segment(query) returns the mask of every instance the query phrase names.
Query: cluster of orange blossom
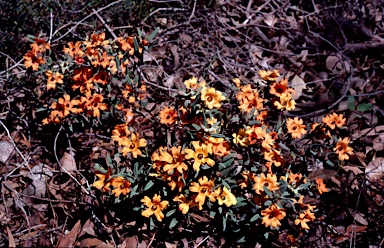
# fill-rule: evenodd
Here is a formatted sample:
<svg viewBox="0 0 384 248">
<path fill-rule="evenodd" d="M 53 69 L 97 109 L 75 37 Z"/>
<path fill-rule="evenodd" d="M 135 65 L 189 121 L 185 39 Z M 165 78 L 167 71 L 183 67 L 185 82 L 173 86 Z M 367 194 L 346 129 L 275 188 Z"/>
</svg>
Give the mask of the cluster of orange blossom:
<svg viewBox="0 0 384 248">
<path fill-rule="evenodd" d="M 137 40 L 133 37 L 119 38 L 114 42 L 105 38 L 105 33 L 91 35 L 85 42 L 69 42 L 63 50 L 75 67 L 71 70 L 62 68 L 61 72 L 54 67 L 46 70 L 47 90 L 68 91 L 51 104 L 50 117 L 43 120 L 43 124 L 60 123 L 69 116 L 79 114 L 100 118 L 102 111 L 116 110 L 120 123 L 114 126 L 111 137 L 117 144 L 117 153 L 128 159 L 143 164 L 140 159 L 148 158 L 150 167 L 143 171 L 154 171 L 142 176 L 153 183 L 164 184 L 171 190 L 164 192 L 155 192 L 151 198 L 147 195 L 141 198 L 142 216 L 146 217 L 155 216 L 160 223 L 165 217 L 164 212 L 170 206 L 178 208 L 182 214 L 186 215 L 192 211 L 217 208 L 219 212 L 236 219 L 234 207 L 245 201 L 253 209 L 254 219 L 258 219 L 267 228 L 279 228 L 287 217 L 293 217 L 298 228 L 309 229 L 308 223 L 315 220 L 315 206 L 309 205 L 301 191 L 314 186 L 320 194 L 329 191 L 322 178 L 318 177 L 312 182 L 295 167 L 293 152 L 288 153 L 284 150 L 291 149 L 284 144 L 292 144 L 292 140 L 302 139 L 310 135 L 335 142 L 333 150 L 341 161 L 348 160 L 353 153 L 347 138 L 332 139 L 346 123 L 344 115 L 334 113 L 326 115 L 320 123 L 314 123 L 309 131 L 301 118 L 285 118 L 285 112 L 295 110 L 296 103 L 292 96 L 295 92 L 289 85 L 288 78 L 283 78 L 277 70 L 262 70 L 258 72 L 259 77 L 266 83 L 263 87 L 257 84 L 244 84 L 237 78 L 233 80 L 233 89 L 235 98 L 231 99 L 227 93 L 214 87 L 208 87 L 205 80 L 200 81 L 195 77 L 184 81 L 185 90 L 179 94 L 174 106 L 163 106 L 153 123 L 158 123 L 165 132 L 174 132 L 181 135 L 176 141 L 154 147 L 150 158 L 142 152 L 143 147 L 148 149 L 147 142 L 132 125 L 136 112 L 141 105 L 136 103 L 147 99 L 146 83 L 130 82 L 116 85 L 122 94 L 116 94 L 116 105 L 110 104 L 106 88 L 111 86 L 112 78 L 127 76 L 131 63 L 130 56 L 143 51 L 143 47 L 149 43 L 145 40 Z M 121 196 L 127 197 L 131 191 L 141 191 L 140 196 L 150 187 L 139 187 L 129 174 L 122 173 L 120 168 L 103 169 L 99 165 L 94 172 L 98 179 L 93 183 L 94 187 L 117 198 Z M 25 66 L 35 71 L 45 63 L 44 54 L 50 45 L 40 39 L 36 39 L 30 50 L 25 56 Z M 280 126 L 272 125 L 270 121 L 275 114 L 284 116 Z"/>
</svg>

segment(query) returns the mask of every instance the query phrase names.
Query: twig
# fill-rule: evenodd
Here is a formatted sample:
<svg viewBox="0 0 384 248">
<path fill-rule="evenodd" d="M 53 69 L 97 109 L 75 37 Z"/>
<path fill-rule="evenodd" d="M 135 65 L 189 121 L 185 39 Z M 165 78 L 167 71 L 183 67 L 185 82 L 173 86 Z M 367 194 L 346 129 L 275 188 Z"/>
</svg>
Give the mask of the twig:
<svg viewBox="0 0 384 248">
<path fill-rule="evenodd" d="M 99 9 L 97 11 L 90 14 L 81 20 L 77 23 L 65 33 L 57 39 L 53 40 L 53 42 L 59 41 L 60 40 L 71 32 L 79 25 L 84 21 L 95 14 L 105 9 L 109 8 L 109 7 L 118 3 L 124 0 L 118 0 L 116 1 L 111 3 L 106 6 Z"/>
<path fill-rule="evenodd" d="M 156 13 L 160 11 L 165 11 L 169 10 L 174 11 L 186 11 L 189 9 L 183 8 L 159 8 L 149 14 L 147 17 L 146 16 L 142 22 L 143 23 L 150 17 Z"/>
<path fill-rule="evenodd" d="M 204 238 L 200 243 L 193 247 L 196 248 L 197 248 L 209 238 L 209 236 L 208 236 Z"/>
<path fill-rule="evenodd" d="M 13 139 L 10 134 L 9 130 L 8 129 L 2 121 L 0 119 L 0 124 L 3 126 L 6 131 L 8 136 L 12 143 L 15 149 L 22 158 L 24 162 L 23 163 L 22 163 L 9 173 L 5 176 L 5 178 L 9 177 L 11 175 L 17 170 L 24 165 L 24 163 L 28 166 L 27 167 L 32 175 L 34 176 L 34 174 L 30 167 L 29 168 L 28 162 L 24 156 L 20 151 L 16 145 Z"/>
<path fill-rule="evenodd" d="M 151 245 L 154 239 L 157 232 L 157 230 L 153 235 L 151 239 L 149 245 L 148 243 L 147 248 L 151 247 Z"/>
<path fill-rule="evenodd" d="M 62 166 L 58 158 L 57 154 L 56 143 L 57 145 L 57 140 L 61 130 L 63 129 L 63 126 L 61 126 L 55 138 L 54 143 L 54 154 L 58 164 L 64 171 L 65 172 L 78 184 L 87 195 L 91 195 L 91 194 L 79 181 Z"/>
<path fill-rule="evenodd" d="M 48 43 L 51 44 L 52 37 L 53 31 L 53 14 L 51 10 L 50 12 L 50 34 Z"/>
<path fill-rule="evenodd" d="M 112 35 L 113 36 L 115 41 L 117 40 L 117 37 L 113 31 L 109 26 L 104 20 L 97 12 L 93 7 L 92 9 L 97 17 L 99 18 L 102 23 Z"/>
<path fill-rule="evenodd" d="M 195 16 L 195 12 L 197 1 L 198 0 L 194 0 L 194 3 L 191 15 L 190 16 L 188 21 L 189 23 L 194 16 Z"/>
<path fill-rule="evenodd" d="M 140 69 L 140 73 L 142 77 L 146 84 L 148 84 L 156 87 L 162 89 L 175 92 L 179 92 L 179 91 L 175 89 L 169 88 L 162 86 L 153 83 L 148 81 L 145 77 L 142 71 Z"/>
</svg>

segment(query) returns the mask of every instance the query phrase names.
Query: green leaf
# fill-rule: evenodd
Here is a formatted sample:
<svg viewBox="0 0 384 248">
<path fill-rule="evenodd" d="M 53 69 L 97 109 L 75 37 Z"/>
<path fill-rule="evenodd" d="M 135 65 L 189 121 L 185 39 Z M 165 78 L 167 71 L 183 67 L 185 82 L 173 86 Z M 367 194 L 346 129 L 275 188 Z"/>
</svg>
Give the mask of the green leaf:
<svg viewBox="0 0 384 248">
<path fill-rule="evenodd" d="M 174 210 L 170 210 L 166 215 L 166 217 L 168 217 L 175 213 L 176 209 L 172 209 Z"/>
<path fill-rule="evenodd" d="M 253 222 L 257 220 L 258 219 L 260 219 L 260 215 L 259 214 L 255 214 L 250 220 L 250 222 Z"/>
<path fill-rule="evenodd" d="M 151 188 L 154 184 L 152 181 L 149 181 L 144 188 L 144 192 L 145 191 Z"/>
<path fill-rule="evenodd" d="M 40 108 L 36 110 L 36 112 L 40 112 L 48 110 L 45 108 Z"/>
<path fill-rule="evenodd" d="M 236 243 L 243 243 L 247 240 L 245 240 L 245 236 L 242 237 L 242 238 L 236 241 Z"/>
<path fill-rule="evenodd" d="M 272 193 L 264 184 L 263 186 L 264 190 L 267 195 L 272 198 Z"/>
<path fill-rule="evenodd" d="M 192 125 L 198 132 L 201 128 L 201 127 L 195 124 L 192 124 Z"/>
<path fill-rule="evenodd" d="M 362 103 L 364 104 L 360 104 L 357 106 L 357 110 L 363 112 L 373 109 L 374 106 L 370 104 Z"/>
<path fill-rule="evenodd" d="M 225 138 L 226 136 L 222 134 L 211 134 L 211 137 L 218 138 Z"/>
<path fill-rule="evenodd" d="M 160 27 L 157 27 L 150 35 L 148 39 L 148 41 L 152 41 L 153 40 L 160 29 Z"/>
<path fill-rule="evenodd" d="M 353 96 L 349 96 L 347 101 L 347 105 L 349 109 L 349 110 L 353 111 L 355 108 L 355 100 Z"/>
<path fill-rule="evenodd" d="M 174 218 L 173 218 L 170 223 L 169 228 L 173 228 L 175 226 L 177 226 L 175 225 L 179 222 Z"/>
<path fill-rule="evenodd" d="M 94 166 L 95 170 L 99 171 L 100 172 L 105 174 L 107 171 L 108 170 L 104 170 L 106 169 L 102 168 L 100 164 L 96 163 Z"/>
<path fill-rule="evenodd" d="M 226 168 L 231 165 L 232 165 L 232 164 L 234 160 L 234 158 L 232 158 L 220 164 L 223 164 L 225 168 Z"/>
<path fill-rule="evenodd" d="M 223 231 L 225 231 L 226 227 L 226 223 L 227 221 L 226 217 L 223 217 Z"/>
<path fill-rule="evenodd" d="M 109 153 L 107 153 L 107 163 L 109 167 L 113 168 L 113 162 L 111 158 Z"/>
<path fill-rule="evenodd" d="M 334 167 L 334 164 L 329 160 L 327 160 L 326 163 L 332 167 Z"/>
</svg>

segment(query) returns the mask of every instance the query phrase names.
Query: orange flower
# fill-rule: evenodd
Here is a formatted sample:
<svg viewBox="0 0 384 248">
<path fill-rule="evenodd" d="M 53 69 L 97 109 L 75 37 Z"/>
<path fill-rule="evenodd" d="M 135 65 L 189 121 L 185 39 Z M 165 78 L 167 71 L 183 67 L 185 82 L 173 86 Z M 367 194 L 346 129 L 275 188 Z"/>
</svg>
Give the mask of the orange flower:
<svg viewBox="0 0 384 248">
<path fill-rule="evenodd" d="M 329 192 L 329 190 L 323 182 L 323 179 L 321 178 L 317 178 L 316 181 L 317 184 L 317 188 L 320 194 L 322 194 L 324 192 Z"/>
<path fill-rule="evenodd" d="M 179 210 L 184 214 L 186 214 L 189 210 L 190 206 L 192 202 L 187 200 L 187 198 L 182 194 L 180 194 L 174 198 L 173 201 L 180 202 L 179 206 Z"/>
<path fill-rule="evenodd" d="M 269 81 L 276 81 L 277 79 L 280 75 L 279 71 L 277 70 L 269 71 L 271 70 L 260 70 L 259 69 L 258 74 L 262 79 Z"/>
<path fill-rule="evenodd" d="M 277 177 L 274 173 L 273 175 L 269 174 L 268 173 L 266 177 L 264 173 L 262 173 L 258 176 L 255 176 L 254 178 L 254 182 L 255 182 L 253 186 L 254 189 L 257 194 L 261 194 L 260 191 L 264 191 L 264 185 L 269 190 L 272 192 L 279 189 L 279 184 L 277 181 Z"/>
<path fill-rule="evenodd" d="M 63 75 L 58 72 L 57 71 L 54 75 L 53 72 L 50 70 L 49 70 L 45 73 L 48 78 L 47 89 L 47 90 L 51 89 L 55 89 L 56 87 L 56 83 L 63 84 L 63 81 L 64 75 Z"/>
<path fill-rule="evenodd" d="M 209 145 L 202 144 L 201 145 L 199 141 L 193 141 L 191 142 L 194 148 L 194 150 L 190 149 L 185 149 L 186 156 L 184 157 L 187 159 L 194 159 L 193 168 L 195 171 L 199 171 L 202 164 L 206 164 L 212 167 L 215 163 L 212 159 L 208 158 L 209 154 L 213 153 L 212 152 L 212 144 L 207 144 Z"/>
<path fill-rule="evenodd" d="M 290 133 L 293 139 L 294 138 L 301 138 L 302 136 L 302 135 L 306 134 L 306 127 L 307 126 L 303 125 L 303 120 L 298 118 L 298 117 L 293 118 L 295 119 L 288 118 L 287 122 L 286 123 L 288 131 L 288 133 Z"/>
<path fill-rule="evenodd" d="M 308 225 L 306 224 L 311 220 L 306 218 L 306 214 L 304 213 L 300 213 L 296 220 L 294 221 L 295 225 L 299 225 L 300 224 L 303 229 L 307 229 L 308 230 L 310 229 Z"/>
<path fill-rule="evenodd" d="M 95 172 L 95 175 L 100 179 L 96 181 L 91 185 L 93 186 L 100 190 L 104 190 L 102 191 L 107 192 L 110 190 L 109 187 L 111 185 L 110 181 L 111 177 L 110 176 L 111 172 L 109 168 L 106 172 L 107 173 L 98 172 L 100 171 Z"/>
<path fill-rule="evenodd" d="M 165 149 L 164 151 L 160 151 L 160 156 L 158 160 L 163 161 L 168 163 L 164 165 L 163 170 L 169 174 L 173 172 L 172 171 L 176 170 L 181 173 L 183 173 L 183 169 L 185 172 L 188 168 L 188 167 L 183 161 L 185 156 L 184 151 L 183 151 L 181 146 L 177 146 L 179 147 L 172 147 L 168 153 Z"/>
<path fill-rule="evenodd" d="M 159 114 L 160 116 L 160 121 L 162 124 L 171 125 L 175 123 L 176 123 L 175 117 L 176 119 L 177 115 L 177 111 L 174 110 L 174 107 L 167 108 L 169 107 L 165 106 L 163 110 L 161 110 Z"/>
<path fill-rule="evenodd" d="M 69 115 L 70 112 L 75 113 L 79 113 L 79 109 L 73 107 L 76 106 L 81 102 L 78 100 L 70 100 L 70 96 L 66 94 L 63 97 L 58 99 L 58 102 L 53 102 L 51 106 L 52 109 L 55 110 L 62 112 L 62 116 L 64 117 L 68 115 Z"/>
<path fill-rule="evenodd" d="M 129 37 L 125 38 L 121 37 L 118 37 L 117 40 L 117 42 L 119 46 L 123 51 L 128 52 L 129 55 L 134 55 L 134 37 Z M 139 51 L 139 53 L 142 53 L 142 49 L 140 46 Z"/>
<path fill-rule="evenodd" d="M 338 155 L 339 160 L 348 160 L 349 158 L 348 154 L 349 155 L 353 155 L 353 148 L 349 147 L 348 145 L 350 141 L 347 137 L 343 139 L 339 138 L 335 148 L 334 149 Z"/>
<path fill-rule="evenodd" d="M 220 157 L 223 157 L 229 154 L 230 153 L 229 148 L 229 143 L 223 138 L 219 138 L 209 137 L 207 141 L 210 144 L 212 144 L 212 153 Z"/>
<path fill-rule="evenodd" d="M 324 123 L 333 130 L 334 129 L 337 127 L 339 128 L 343 126 L 346 122 L 346 119 L 342 117 L 344 116 L 341 114 L 331 113 L 333 114 L 329 114 L 322 119 L 323 124 Z"/>
<path fill-rule="evenodd" d="M 274 143 L 274 139 L 265 131 L 267 131 L 265 127 L 264 128 L 259 126 L 253 126 L 248 130 L 246 131 L 249 136 L 248 135 L 249 144 L 255 144 L 257 141 L 261 142 L 262 147 L 268 150 L 271 149 Z"/>
<path fill-rule="evenodd" d="M 244 180 L 240 180 L 238 183 L 239 186 L 243 189 L 247 187 L 248 187 L 249 183 L 249 179 L 250 180 L 254 181 L 255 176 L 256 177 L 254 173 L 249 171 L 244 171 L 243 170 L 242 175 L 244 178 Z"/>
<path fill-rule="evenodd" d="M 268 151 L 264 151 L 264 158 L 272 164 L 273 164 L 278 167 L 281 166 L 281 165 L 283 161 L 282 157 L 280 155 L 280 151 L 273 149 L 272 149 Z"/>
<path fill-rule="evenodd" d="M 184 83 L 187 89 L 189 90 L 194 89 L 198 89 L 200 87 L 205 87 L 206 83 L 207 82 L 203 81 L 199 82 L 199 84 L 197 84 L 197 79 L 196 77 L 192 77 L 191 79 L 184 81 Z"/>
<path fill-rule="evenodd" d="M 42 57 L 42 55 L 39 51 L 37 54 L 33 51 L 28 51 L 23 57 L 25 61 L 24 60 L 24 65 L 26 68 L 27 69 L 31 66 L 33 71 L 37 71 L 40 64 L 44 64 L 46 63 L 44 57 Z"/>
<path fill-rule="evenodd" d="M 149 217 L 154 214 L 158 221 L 161 222 L 164 217 L 164 215 L 162 212 L 168 205 L 169 202 L 167 201 L 161 201 L 161 196 L 155 194 L 152 200 L 147 196 L 146 196 L 140 201 L 144 203 L 144 205 L 148 208 L 142 212 L 142 216 L 147 217 Z"/>
<path fill-rule="evenodd" d="M 69 42 L 68 45 L 68 47 L 64 47 L 63 51 L 68 54 L 69 54 L 69 56 L 73 58 L 75 56 L 83 56 L 84 54 L 81 47 L 82 43 L 83 42 L 78 41 L 74 44 L 73 42 Z"/>
<path fill-rule="evenodd" d="M 108 76 L 107 71 L 103 70 L 99 71 L 93 78 L 93 82 L 103 84 L 101 85 L 106 85 L 108 83 L 107 78 Z"/>
<path fill-rule="evenodd" d="M 261 98 L 259 96 L 257 91 L 255 91 L 255 92 L 251 94 L 247 94 L 246 97 L 241 100 L 239 106 L 237 107 L 241 110 L 242 110 L 247 113 L 250 113 L 253 109 L 260 110 L 263 108 L 263 103 L 265 101 Z M 254 115 L 255 115 L 259 112 L 255 111 Z"/>
<path fill-rule="evenodd" d="M 73 75 L 74 84 L 72 85 L 72 89 L 75 90 L 78 88 L 80 89 L 80 92 L 89 91 L 94 88 L 93 81 L 93 73 L 91 68 L 83 67 L 81 68 L 75 68 L 73 72 L 74 76 Z"/>
<path fill-rule="evenodd" d="M 128 128 L 128 124 L 124 123 L 125 124 L 119 124 L 115 126 L 113 132 L 112 130 L 112 134 L 111 139 L 119 143 L 118 144 L 118 145 L 122 145 L 122 144 L 127 142 L 128 136 L 130 133 L 129 129 Z"/>
<path fill-rule="evenodd" d="M 195 199 L 195 201 L 198 205 L 199 209 L 202 210 L 202 207 L 205 201 L 206 196 L 207 197 L 213 202 L 216 200 L 215 196 L 212 191 L 212 190 L 214 186 L 214 179 L 212 179 L 208 181 L 208 179 L 205 175 L 204 177 L 199 179 L 199 183 L 193 182 L 192 182 L 190 188 L 189 186 L 189 191 L 198 193 L 198 194 Z"/>
<path fill-rule="evenodd" d="M 122 143 L 123 147 L 121 151 L 121 154 L 122 152 L 123 156 L 127 156 L 128 153 L 131 153 L 134 158 L 137 158 L 138 154 L 139 155 L 141 156 L 142 154 L 141 150 L 138 149 L 141 147 L 145 147 L 147 144 L 146 140 L 143 138 L 139 139 L 139 136 L 132 132 L 131 139 L 124 140 Z"/>
<path fill-rule="evenodd" d="M 112 56 L 108 56 L 108 55 L 104 50 L 102 57 L 101 57 L 98 55 L 96 60 L 95 60 L 91 62 L 94 67 L 102 66 L 103 68 L 107 68 L 110 64 L 110 63 L 113 58 Z"/>
<path fill-rule="evenodd" d="M 295 206 L 297 211 L 298 210 L 303 211 L 301 210 L 307 211 L 307 210 L 311 211 L 315 209 L 317 207 L 313 206 L 309 205 L 311 204 L 307 204 L 303 202 L 304 196 L 300 196 L 299 199 L 300 200 L 293 199 L 293 203 Z M 299 206 L 296 206 L 297 205 Z"/>
<path fill-rule="evenodd" d="M 201 100 L 203 100 L 206 106 L 210 109 L 216 108 L 220 108 L 221 106 L 221 101 L 225 100 L 225 96 L 222 95 L 222 92 L 218 91 L 213 88 L 202 87 L 204 88 L 201 91 Z"/>
<path fill-rule="evenodd" d="M 294 185 L 298 186 L 301 183 L 305 183 L 308 181 L 305 178 L 302 180 L 303 177 L 301 173 L 299 173 L 295 174 L 290 171 L 288 177 L 288 183 Z"/>
<path fill-rule="evenodd" d="M 280 95 L 280 99 L 279 101 L 275 101 L 274 104 L 277 108 L 278 110 L 282 110 L 286 109 L 287 110 L 294 110 L 295 108 L 295 100 L 293 100 L 291 94 L 287 93 L 283 93 Z"/>
<path fill-rule="evenodd" d="M 235 83 L 236 87 L 238 87 L 239 89 L 240 85 L 241 82 L 239 78 L 235 78 L 231 80 Z"/>
<path fill-rule="evenodd" d="M 104 97 L 100 94 L 96 94 L 91 95 L 91 91 L 88 91 L 85 93 L 86 97 L 81 97 L 81 102 L 88 111 L 93 113 L 93 117 L 100 117 L 100 110 L 107 110 L 107 104 L 105 103 L 103 103 Z"/>
<path fill-rule="evenodd" d="M 127 195 L 130 191 L 131 184 L 129 180 L 124 179 L 123 177 L 119 176 L 120 177 L 112 178 L 111 180 L 111 184 L 114 188 L 112 191 L 113 195 L 114 193 L 116 198 L 120 196 L 120 194 Z"/>
<path fill-rule="evenodd" d="M 273 83 L 270 87 L 270 93 L 279 97 L 284 93 L 290 94 L 295 91 L 294 90 L 288 87 L 288 80 L 287 78 L 283 78 L 280 82 L 276 83 L 278 82 Z"/>
<path fill-rule="evenodd" d="M 267 209 L 261 211 L 261 215 L 263 216 L 262 220 L 262 224 L 265 224 L 266 227 L 271 226 L 272 228 L 276 228 L 279 226 L 281 226 L 280 220 L 285 219 L 283 218 L 287 215 L 286 214 L 283 209 L 281 209 L 278 205 L 274 204 L 272 204 L 269 208 L 265 208 Z"/>
</svg>

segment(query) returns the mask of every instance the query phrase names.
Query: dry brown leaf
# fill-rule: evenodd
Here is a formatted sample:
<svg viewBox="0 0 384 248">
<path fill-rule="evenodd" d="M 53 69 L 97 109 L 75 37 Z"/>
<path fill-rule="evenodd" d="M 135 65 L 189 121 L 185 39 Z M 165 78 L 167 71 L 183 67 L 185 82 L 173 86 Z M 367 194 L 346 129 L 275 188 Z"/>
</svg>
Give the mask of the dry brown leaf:
<svg viewBox="0 0 384 248">
<path fill-rule="evenodd" d="M 343 166 L 342 169 L 344 169 L 346 171 L 352 171 L 355 175 L 363 173 L 363 171 L 361 171 L 358 167 L 354 166 Z"/>
<path fill-rule="evenodd" d="M 373 149 L 376 151 L 380 151 L 384 150 L 384 134 L 381 134 L 372 141 L 373 145 Z"/>
<path fill-rule="evenodd" d="M 166 242 L 165 243 L 166 248 L 176 248 L 177 247 L 177 243 L 173 244 Z"/>
<path fill-rule="evenodd" d="M 291 87 L 296 91 L 292 94 L 292 98 L 295 100 L 299 98 L 301 96 L 303 89 L 306 89 L 306 85 L 303 79 L 297 75 L 295 75 L 293 79 L 291 81 Z"/>
<path fill-rule="evenodd" d="M 350 71 L 350 67 L 347 61 L 344 61 L 340 55 L 335 55 L 337 56 L 328 56 L 326 60 L 326 65 L 327 69 L 333 72 L 333 74 L 339 75 L 337 74 L 343 74 L 347 72 L 349 73 Z"/>
<path fill-rule="evenodd" d="M 273 27 L 277 21 L 277 19 L 275 15 L 271 13 L 267 15 L 263 21 L 268 25 L 268 26 Z"/>
<path fill-rule="evenodd" d="M 85 234 L 87 233 L 88 234 L 93 235 L 91 236 L 96 236 L 94 229 L 94 225 L 92 221 L 89 219 L 88 219 L 83 226 L 79 235 L 78 236 L 79 238 Z"/>
<path fill-rule="evenodd" d="M 64 152 L 63 156 L 62 157 L 59 162 L 60 162 L 61 167 L 60 168 L 61 172 L 62 171 L 72 172 L 77 170 L 76 165 L 76 163 L 72 152 L 68 153 L 69 152 Z"/>
<path fill-rule="evenodd" d="M 5 139 L 0 141 L 0 162 L 5 163 L 13 156 L 15 152 L 14 153 L 14 148 L 13 143 Z"/>
<path fill-rule="evenodd" d="M 10 229 L 8 225 L 6 227 L 8 238 L 8 243 L 9 241 L 8 247 L 16 247 L 16 244 L 14 238 Z"/>
<path fill-rule="evenodd" d="M 170 46 L 170 49 L 174 58 L 174 64 L 176 68 L 179 65 L 180 61 L 180 57 L 178 51 L 178 46 L 174 44 Z"/>
<path fill-rule="evenodd" d="M 100 245 L 100 244 L 104 242 L 96 238 L 87 238 L 80 241 L 80 247 L 91 247 Z"/>
<path fill-rule="evenodd" d="M 94 247 L 96 248 L 114 248 L 114 245 L 113 244 L 105 243 L 104 242 L 96 246 Z"/>
<path fill-rule="evenodd" d="M 308 179 L 313 180 L 320 177 L 324 179 L 325 180 L 331 179 L 333 177 L 337 174 L 337 172 L 333 170 L 323 169 L 313 170 L 308 176 Z"/>
<path fill-rule="evenodd" d="M 47 183 L 53 175 L 52 170 L 53 169 L 44 164 L 40 164 L 36 166 L 34 166 L 31 170 L 31 171 L 27 176 L 32 179 L 32 183 L 27 186 L 23 191 L 23 194 L 31 196 L 44 197 L 46 193 L 47 189 Z M 26 196 L 25 201 L 31 203 L 30 198 L 28 199 Z"/>
<path fill-rule="evenodd" d="M 381 178 L 384 174 L 384 157 L 378 157 L 369 163 L 367 167 L 365 168 L 365 172 L 368 180 L 371 182 L 372 182 Z"/>
<path fill-rule="evenodd" d="M 361 224 L 365 226 L 369 225 L 368 224 L 368 221 L 364 218 L 362 214 L 356 213 L 354 215 L 354 219 Z"/>
<path fill-rule="evenodd" d="M 137 236 L 131 236 L 133 237 L 129 237 L 124 240 L 125 244 L 126 245 L 120 248 L 123 248 L 138 247 L 138 240 Z"/>
<path fill-rule="evenodd" d="M 63 240 L 62 238 L 59 243 L 56 247 L 70 247 L 74 245 L 78 234 L 80 230 L 81 226 L 81 224 L 80 219 L 74 226 L 71 230 L 66 236 Z"/>
</svg>

